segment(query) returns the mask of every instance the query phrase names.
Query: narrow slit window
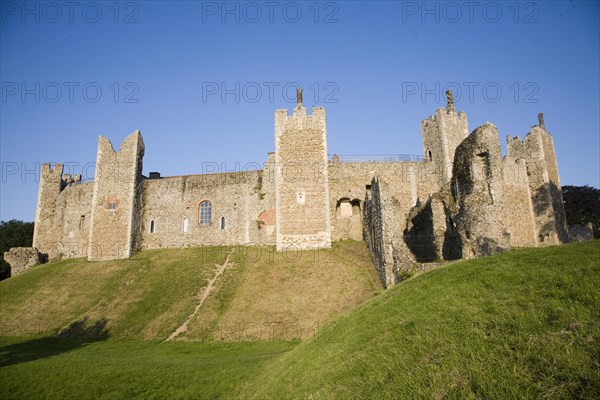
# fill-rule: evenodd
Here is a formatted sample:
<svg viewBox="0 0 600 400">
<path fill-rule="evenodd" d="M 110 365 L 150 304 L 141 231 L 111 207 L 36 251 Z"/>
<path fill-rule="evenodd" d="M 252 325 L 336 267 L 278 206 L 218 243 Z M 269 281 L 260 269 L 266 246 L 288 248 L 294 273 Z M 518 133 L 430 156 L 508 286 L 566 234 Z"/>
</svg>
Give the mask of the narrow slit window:
<svg viewBox="0 0 600 400">
<path fill-rule="evenodd" d="M 154 220 L 151 220 L 150 225 L 150 233 L 154 233 L 155 231 L 155 224 Z"/>
<path fill-rule="evenodd" d="M 225 229 L 225 218 L 226 217 L 222 216 L 220 222 L 220 229 L 223 230 Z"/>
</svg>

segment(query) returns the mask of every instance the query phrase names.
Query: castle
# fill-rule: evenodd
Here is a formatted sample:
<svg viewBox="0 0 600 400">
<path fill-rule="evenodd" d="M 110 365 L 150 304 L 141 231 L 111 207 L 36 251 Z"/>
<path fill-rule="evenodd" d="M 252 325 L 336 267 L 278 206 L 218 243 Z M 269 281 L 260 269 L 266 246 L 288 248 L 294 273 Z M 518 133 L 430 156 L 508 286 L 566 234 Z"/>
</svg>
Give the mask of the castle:
<svg viewBox="0 0 600 400">
<path fill-rule="evenodd" d="M 447 92 L 447 106 L 421 122 L 424 156 L 356 159 L 328 155 L 325 110 L 317 106 L 308 114 L 299 89 L 297 105 L 290 116 L 287 109 L 275 110 L 275 152 L 270 152 L 262 170 L 165 177 L 156 172 L 142 176 L 142 161 L 145 149 L 141 133 L 137 131 L 128 136 L 116 152 L 107 138 L 99 136 L 95 179 L 91 182 L 82 182 L 80 176 L 63 175 L 62 164 L 42 165 L 33 246 L 52 259 L 85 257 L 89 260 L 126 259 L 140 249 L 171 248 L 208 245 L 276 245 L 276 251 L 329 248 L 333 241 L 344 239 L 366 240 L 384 288 L 396 284 L 403 270 L 415 263 L 475 257 L 491 254 L 514 247 L 550 245 L 568 241 L 568 236 L 552 136 L 546 131 L 542 115 L 524 139 L 507 137 L 507 155 L 502 159 L 497 128 L 489 122 L 469 133 L 466 113 L 456 112 L 451 93 Z"/>
</svg>

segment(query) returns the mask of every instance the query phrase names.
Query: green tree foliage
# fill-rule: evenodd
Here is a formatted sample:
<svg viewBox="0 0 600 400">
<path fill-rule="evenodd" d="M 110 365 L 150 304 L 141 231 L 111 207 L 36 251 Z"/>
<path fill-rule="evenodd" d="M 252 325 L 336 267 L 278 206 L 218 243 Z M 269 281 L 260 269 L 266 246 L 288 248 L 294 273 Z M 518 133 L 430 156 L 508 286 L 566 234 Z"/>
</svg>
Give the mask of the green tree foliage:
<svg viewBox="0 0 600 400">
<path fill-rule="evenodd" d="M 595 237 L 600 237 L 600 189 L 595 188 L 587 185 L 583 186 L 572 186 L 568 185 L 562 187 L 562 191 L 567 222 L 570 225 L 592 223 Z"/>
<path fill-rule="evenodd" d="M 32 247 L 34 224 L 33 222 L 25 222 L 18 220 L 11 220 L 9 221 L 0 221 L 0 254 L 2 254 L 13 247 Z M 3 258 L 0 258 L 0 280 L 5 279 L 9 277 L 9 265 L 5 262 Z"/>
</svg>

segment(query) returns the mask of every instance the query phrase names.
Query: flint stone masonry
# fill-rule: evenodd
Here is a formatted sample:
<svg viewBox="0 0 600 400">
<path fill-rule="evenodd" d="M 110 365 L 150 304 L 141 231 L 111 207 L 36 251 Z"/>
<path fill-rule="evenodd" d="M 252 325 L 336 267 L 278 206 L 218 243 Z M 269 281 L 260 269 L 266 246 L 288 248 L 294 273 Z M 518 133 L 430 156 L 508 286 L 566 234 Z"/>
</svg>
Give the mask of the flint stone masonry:
<svg viewBox="0 0 600 400">
<path fill-rule="evenodd" d="M 142 160 L 144 153 L 144 144 L 140 131 L 135 131 L 124 140 L 119 151 L 115 152 L 109 140 L 100 136 L 98 146 L 96 169 L 96 178 L 94 182 L 89 245 L 87 256 L 89 260 L 102 260 L 128 258 L 141 247 L 141 222 L 142 218 L 140 214 L 142 190 Z"/>
<path fill-rule="evenodd" d="M 310 249 L 327 248 L 331 246 L 331 222 L 328 173 L 328 161 L 326 137 L 326 118 L 324 109 L 314 107 L 311 115 L 307 115 L 306 110 L 300 102 L 290 117 L 287 110 L 277 110 L 275 117 L 275 146 L 276 242 L 278 251 L 290 248 L 297 249 Z"/>
<path fill-rule="evenodd" d="M 399 161 L 400 157 L 390 157 L 388 161 L 349 162 L 342 156 L 328 157 L 326 115 L 324 108 L 314 107 L 308 114 L 298 90 L 298 104 L 292 111 L 276 109 L 274 119 L 274 152 L 269 152 L 261 170 L 166 177 L 152 171 L 147 178 L 142 175 L 142 162 L 145 149 L 141 133 L 137 130 L 126 138 L 117 153 L 107 138 L 99 137 L 95 180 L 81 183 L 80 177 L 63 175 L 63 165 L 42 165 L 33 244 L 51 259 L 86 257 L 90 260 L 123 259 L 140 249 L 217 245 L 274 245 L 278 251 L 327 248 L 336 239 L 366 240 L 383 286 L 392 287 L 407 273 L 434 261 L 485 256 L 514 247 L 542 246 L 569 241 L 552 137 L 541 120 L 523 139 L 507 137 L 507 155 L 502 159 L 496 126 L 488 123 L 469 133 L 466 113 L 455 111 L 451 93 L 447 93 L 448 104 L 421 122 L 424 161 Z M 571 237 L 583 235 L 572 231 Z"/>
<path fill-rule="evenodd" d="M 24 272 L 35 266 L 44 262 L 47 260 L 47 255 L 39 253 L 37 249 L 33 247 L 15 247 L 4 253 L 3 258 L 10 266 L 10 275 L 15 276 Z"/>
<path fill-rule="evenodd" d="M 453 196 L 458 205 L 458 212 L 454 219 L 462 242 L 462 258 L 471 258 L 485 256 L 504 251 L 510 248 L 510 235 L 504 223 L 504 185 L 503 166 L 497 130 L 494 125 L 488 123 L 476 129 L 457 147 L 454 162 L 454 172 L 451 188 Z"/>
<path fill-rule="evenodd" d="M 446 107 L 422 123 L 423 137 L 426 162 L 420 165 L 433 164 L 435 180 L 417 180 L 417 187 L 428 181 L 425 197 L 419 194 L 416 202 L 408 200 L 395 185 L 383 185 L 394 180 L 377 176 L 373 181 L 364 206 L 364 230 L 374 262 L 384 286 L 390 286 L 404 270 L 414 267 L 413 256 L 417 263 L 486 256 L 515 247 L 543 246 L 567 241 L 564 209 L 552 137 L 543 126 L 534 126 L 523 142 L 518 138 L 507 138 L 508 154 L 502 159 L 496 126 L 488 123 L 474 130 L 470 135 L 463 137 L 467 117 L 453 118 L 453 107 Z M 402 207 L 400 222 L 387 223 L 397 208 Z M 399 200 L 398 204 L 385 204 L 381 196 Z M 395 232 L 404 230 L 402 242 Z M 449 116 L 454 119 L 452 124 L 445 123 Z M 452 160 L 452 169 L 448 168 L 448 160 Z"/>
</svg>

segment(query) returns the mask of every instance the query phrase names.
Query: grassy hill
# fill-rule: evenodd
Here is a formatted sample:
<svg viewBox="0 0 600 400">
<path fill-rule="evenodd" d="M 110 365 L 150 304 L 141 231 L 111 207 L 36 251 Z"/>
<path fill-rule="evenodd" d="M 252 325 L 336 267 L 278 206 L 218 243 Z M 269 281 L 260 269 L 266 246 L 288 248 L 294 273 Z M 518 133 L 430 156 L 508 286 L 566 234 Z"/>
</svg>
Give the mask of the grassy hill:
<svg viewBox="0 0 600 400">
<path fill-rule="evenodd" d="M 1 330 L 3 335 L 44 334 L 68 329 L 71 324 L 84 327 L 102 323 L 110 340 L 164 340 L 193 313 L 203 291 L 220 266 L 228 259 L 228 264 L 223 273 L 215 279 L 215 284 L 202 306 L 190 320 L 187 331 L 177 340 L 239 340 L 241 336 L 266 340 L 273 336 L 280 339 L 299 339 L 308 337 L 332 317 L 352 308 L 382 291 L 365 245 L 361 242 L 342 241 L 329 250 L 278 253 L 271 247 L 210 247 L 173 250 L 150 250 L 140 252 L 126 261 L 88 262 L 82 259 L 61 261 L 39 266 L 22 275 L 8 279 L 0 284 Z"/>
<path fill-rule="evenodd" d="M 143 252 L 130 261 L 98 272 L 89 266 L 92 280 L 69 267 L 88 268 L 85 262 L 58 262 L 61 273 L 52 285 L 43 267 L 0 284 L 2 314 L 16 319 L 25 302 L 33 301 L 36 318 L 50 327 L 56 318 L 62 328 L 87 317 L 88 321 L 65 330 L 83 332 L 80 338 L 60 339 L 41 337 L 4 338 L 0 348 L 0 398 L 213 398 L 300 399 L 471 398 L 518 398 L 557 399 L 600 398 L 600 241 L 538 249 L 517 250 L 487 258 L 457 263 L 419 275 L 333 319 L 326 325 L 320 325 L 315 335 L 302 341 L 249 341 L 249 335 L 226 342 L 168 342 L 121 340 L 142 337 L 161 339 L 192 310 L 192 306 L 173 306 L 184 301 L 174 294 L 187 290 L 185 298 L 194 296 L 198 286 L 186 281 L 205 282 L 225 256 L 212 254 L 205 267 L 184 267 L 188 277 L 174 283 L 175 288 L 158 289 L 157 285 L 168 283 L 169 272 L 188 264 L 177 255 L 179 251 L 191 255 L 198 250 Z M 318 319 L 315 312 L 303 308 L 309 300 L 286 294 L 286 290 L 296 291 L 301 277 L 323 285 L 324 273 L 299 267 L 284 271 L 275 266 L 282 260 L 273 260 L 274 271 L 265 268 L 257 281 L 247 267 L 265 265 L 263 258 L 241 257 L 231 272 L 232 289 L 219 288 L 210 309 L 214 317 L 206 317 L 207 326 L 219 319 L 244 317 L 243 309 L 256 316 L 267 311 L 271 300 L 279 318 Z M 359 302 L 377 292 L 369 274 L 361 268 L 350 251 L 363 244 L 343 243 L 343 251 L 334 256 L 356 272 L 354 279 L 364 279 L 365 284 L 352 289 L 364 296 Z M 87 293 L 105 293 L 116 288 L 118 292 L 101 306 L 92 300 L 75 300 Z M 325 312 L 332 316 L 353 304 L 350 299 L 326 302 Z M 143 294 L 159 292 L 161 297 L 174 296 L 161 311 Z M 160 270 L 164 262 L 174 263 L 160 278 L 150 278 L 151 272 L 138 261 L 152 262 L 152 268 Z M 333 274 L 331 288 L 346 284 L 347 277 Z M 190 323 L 189 339 L 203 337 Z M 306 295 L 325 296 L 321 287 Z M 42 303 L 51 308 L 50 316 L 44 316 Z M 122 329 L 123 334 L 117 338 L 110 327 Z M 334 293 L 339 299 L 345 285 Z M 43 301 L 49 295 L 56 304 Z M 329 298 L 319 297 L 313 305 Z M 64 288 L 78 291 L 64 294 Z M 313 290 L 307 284 L 301 290 Z"/>
</svg>

